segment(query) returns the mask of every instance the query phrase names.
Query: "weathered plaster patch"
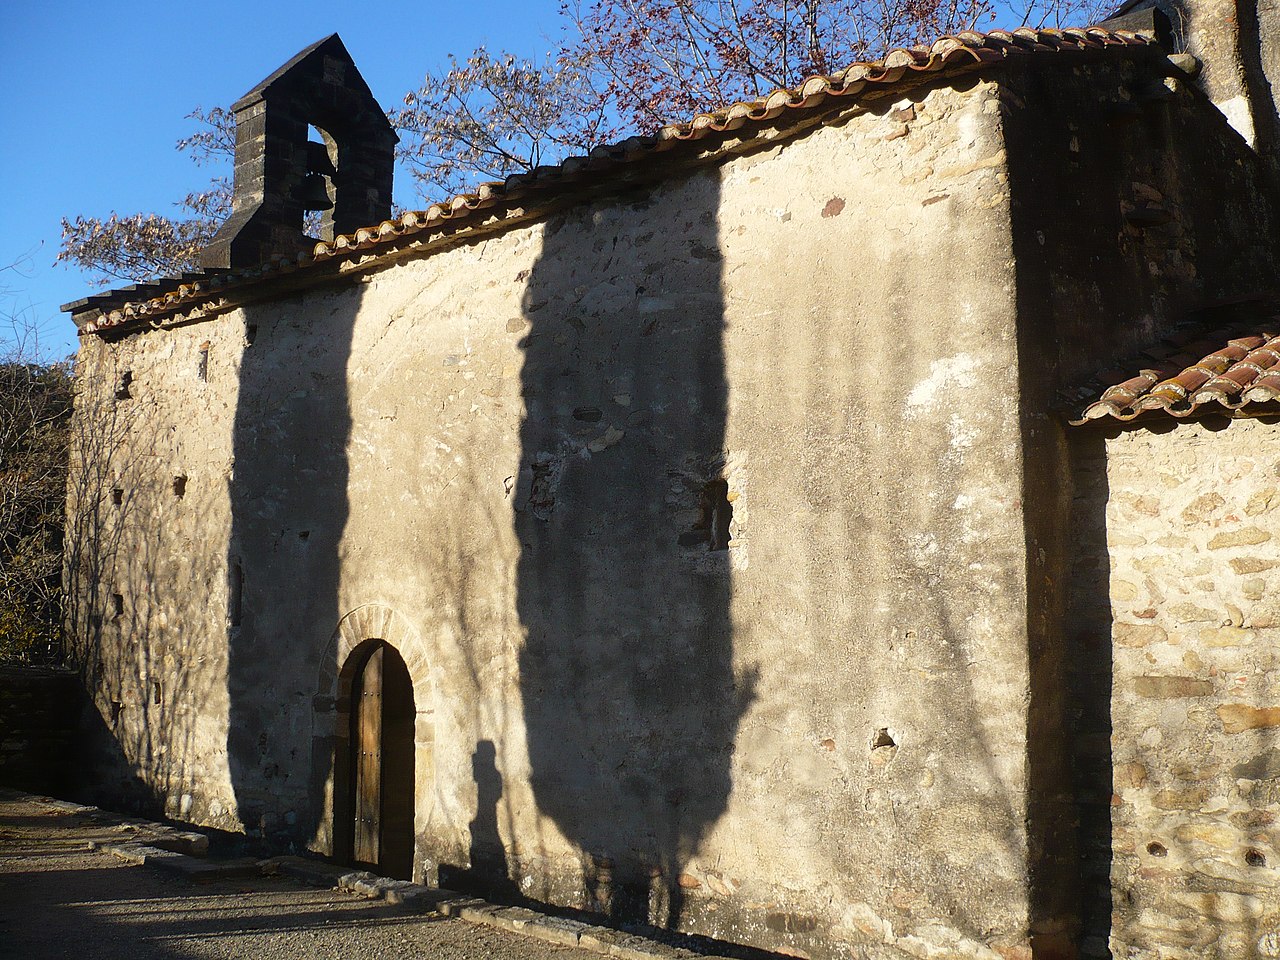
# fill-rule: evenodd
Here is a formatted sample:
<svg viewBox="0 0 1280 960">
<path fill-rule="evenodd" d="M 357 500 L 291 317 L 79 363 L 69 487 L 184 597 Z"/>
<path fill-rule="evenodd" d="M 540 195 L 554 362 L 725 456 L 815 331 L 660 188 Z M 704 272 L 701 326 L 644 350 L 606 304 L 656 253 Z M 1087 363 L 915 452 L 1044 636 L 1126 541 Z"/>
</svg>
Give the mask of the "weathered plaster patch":
<svg viewBox="0 0 1280 960">
<path fill-rule="evenodd" d="M 952 449 L 958 452 L 973 448 L 979 436 L 979 431 L 959 414 L 952 414 L 947 421 L 947 428 Z"/>
<path fill-rule="evenodd" d="M 958 354 L 951 357 L 932 361 L 928 377 L 917 384 L 908 394 L 906 404 L 910 412 L 922 414 L 934 412 L 945 401 L 944 392 L 949 388 L 965 389 L 975 385 L 980 362 L 977 358 L 966 354 Z"/>
</svg>

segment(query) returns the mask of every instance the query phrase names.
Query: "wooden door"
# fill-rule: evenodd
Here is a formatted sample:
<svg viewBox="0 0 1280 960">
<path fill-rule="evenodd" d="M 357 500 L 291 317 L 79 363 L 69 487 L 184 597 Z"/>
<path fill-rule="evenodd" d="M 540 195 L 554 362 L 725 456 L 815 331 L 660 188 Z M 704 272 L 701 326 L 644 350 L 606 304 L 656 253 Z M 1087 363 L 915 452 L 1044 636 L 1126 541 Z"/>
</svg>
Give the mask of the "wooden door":
<svg viewBox="0 0 1280 960">
<path fill-rule="evenodd" d="M 376 867 L 380 861 L 382 769 L 383 669 L 385 645 L 379 644 L 368 658 L 357 680 L 353 708 L 354 812 L 353 859 L 360 864 Z"/>
</svg>

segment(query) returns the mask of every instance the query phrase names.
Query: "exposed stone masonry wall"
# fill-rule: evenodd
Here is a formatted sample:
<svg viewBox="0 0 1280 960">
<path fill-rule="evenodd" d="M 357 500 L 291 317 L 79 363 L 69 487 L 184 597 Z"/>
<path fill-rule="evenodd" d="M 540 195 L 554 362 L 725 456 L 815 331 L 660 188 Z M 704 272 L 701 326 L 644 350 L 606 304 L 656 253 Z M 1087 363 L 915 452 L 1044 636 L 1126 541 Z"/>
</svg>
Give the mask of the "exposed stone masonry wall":
<svg viewBox="0 0 1280 960">
<path fill-rule="evenodd" d="M 1112 949 L 1126 958 L 1280 957 L 1280 845 L 1276 827 L 1280 795 L 1280 436 L 1275 424 L 1242 420 L 1130 428 L 1106 439 L 1083 430 L 1078 438 L 1077 523 L 1081 536 L 1074 614 L 1076 633 L 1079 755 L 1088 781 L 1107 746 L 1104 717 L 1087 716 L 1110 672 L 1110 753 L 1114 769 L 1111 808 Z M 1105 862 L 1106 828 L 1093 829 L 1090 867 Z M 1102 791 L 1083 793 L 1086 833 L 1094 825 Z M 1111 560 L 1109 572 L 1095 550 L 1103 525 Z"/>
</svg>

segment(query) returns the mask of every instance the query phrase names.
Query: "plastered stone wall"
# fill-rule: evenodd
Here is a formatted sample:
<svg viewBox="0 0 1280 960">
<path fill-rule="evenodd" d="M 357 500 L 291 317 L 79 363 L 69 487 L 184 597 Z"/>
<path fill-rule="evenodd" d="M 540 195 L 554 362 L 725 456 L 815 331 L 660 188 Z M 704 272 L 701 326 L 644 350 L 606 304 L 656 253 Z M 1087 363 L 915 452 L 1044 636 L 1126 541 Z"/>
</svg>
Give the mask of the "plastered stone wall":
<svg viewBox="0 0 1280 960">
<path fill-rule="evenodd" d="M 1280 636 L 1277 572 L 1280 567 L 1280 436 L 1274 423 L 1255 420 L 1162 424 L 1079 438 L 1077 520 L 1084 545 L 1104 537 L 1111 561 L 1085 560 L 1077 567 L 1077 618 L 1082 672 L 1109 682 L 1112 796 L 1095 798 L 1110 805 L 1112 948 L 1114 955 L 1137 958 L 1247 958 L 1280 956 L 1280 893 L 1275 826 L 1280 778 L 1275 735 L 1280 726 L 1277 647 Z M 1077 684 L 1084 710 L 1093 695 Z M 1094 864 L 1104 860 L 1103 851 L 1093 847 Z M 1080 732 L 1099 741 L 1100 728 Z"/>
<path fill-rule="evenodd" d="M 122 780 L 138 779 L 177 817 L 339 852 L 334 821 L 347 652 L 376 637 L 398 648 L 415 681 L 416 873 L 810 956 L 1029 958 L 1026 800 L 1027 618 L 1018 407 L 1005 371 L 1016 368 L 1008 200 L 999 103 L 992 83 L 975 80 L 831 123 L 800 139 L 446 251 L 179 328 L 82 344 L 81 447 L 72 491 L 76 630 L 104 724 L 115 732 Z M 114 398 L 124 371 L 131 372 L 130 399 Z"/>
<path fill-rule="evenodd" d="M 1249 145 L 1269 154 L 1273 169 L 1280 160 L 1277 139 L 1277 102 L 1274 90 L 1280 79 L 1280 7 L 1272 0 L 1174 0 L 1167 5 L 1177 33 L 1189 52 L 1203 62 L 1203 73 L 1198 82 Z"/>
<path fill-rule="evenodd" d="M 1128 7 L 1136 11 L 1154 7 L 1168 17 L 1174 49 L 1190 53 L 1198 61 L 1195 82 L 1215 104 L 1242 139 L 1265 155 L 1274 172 L 1280 160 L 1276 90 L 1280 77 L 1280 6 L 1273 0 L 1144 0 Z"/>
<path fill-rule="evenodd" d="M 90 782 L 99 789 L 180 818 L 228 830 L 243 830 L 227 774 L 225 735 L 228 701 L 226 680 L 228 488 L 232 474 L 231 438 L 237 369 L 244 339 L 243 325 L 218 322 L 177 330 L 163 337 L 135 336 L 114 345 L 92 337 L 81 341 L 68 499 L 67 618 L 82 672 L 96 704 L 101 736 Z"/>
</svg>

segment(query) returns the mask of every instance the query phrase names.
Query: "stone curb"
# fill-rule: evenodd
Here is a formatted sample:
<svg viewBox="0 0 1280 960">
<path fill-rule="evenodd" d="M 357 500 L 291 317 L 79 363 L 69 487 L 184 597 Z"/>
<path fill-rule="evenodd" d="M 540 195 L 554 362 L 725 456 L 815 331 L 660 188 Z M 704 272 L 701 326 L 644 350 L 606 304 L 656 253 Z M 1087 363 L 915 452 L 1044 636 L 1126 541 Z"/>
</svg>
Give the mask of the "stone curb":
<svg viewBox="0 0 1280 960">
<path fill-rule="evenodd" d="M 308 885 L 320 887 L 337 887 L 342 876 L 350 872 L 350 868 L 341 867 L 321 861 L 286 855 L 269 858 L 259 861 L 259 868 L 264 875 L 283 875 Z"/>
<path fill-rule="evenodd" d="M 555 944 L 574 947 L 623 960 L 726 960 L 715 955 L 701 954 L 683 948 L 673 947 L 641 936 L 565 918 L 550 916 L 524 908 L 495 905 L 479 899 L 462 897 L 439 904 L 439 913 L 533 937 Z"/>
<path fill-rule="evenodd" d="M 260 874 L 259 862 L 249 858 L 221 861 L 205 860 L 145 843 L 123 842 L 117 843 L 96 844 L 97 849 L 111 854 L 131 864 L 149 867 L 199 880 L 229 879 Z"/>
<path fill-rule="evenodd" d="M 269 875 L 282 875 L 312 886 L 335 888 L 373 899 L 384 899 L 390 903 L 409 906 L 425 912 L 435 909 L 442 902 L 460 896 L 451 891 L 414 884 L 407 881 L 384 878 L 365 871 L 354 871 L 350 868 L 297 856 L 281 856 L 259 861 L 258 865 L 262 873 Z"/>
<path fill-rule="evenodd" d="M 205 881 L 240 878 L 259 875 L 260 871 L 256 861 L 251 858 L 241 858 L 229 860 L 205 860 L 171 852 L 168 856 L 154 863 L 148 861 L 146 865 L 182 875 L 195 880 Z"/>
<path fill-rule="evenodd" d="M 136 843 L 108 843 L 106 844 L 90 844 L 91 849 L 97 849 L 111 854 L 128 863 L 140 866 L 145 865 L 149 855 L 155 856 L 165 852 L 156 848 Z"/>
<path fill-rule="evenodd" d="M 144 845 L 161 850 L 198 857 L 206 856 L 209 849 L 209 837 L 196 831 L 184 830 L 147 820 L 125 817 L 99 808 L 6 788 L 0 791 L 0 796 L 8 799 L 36 804 L 49 810 L 72 815 L 86 816 L 123 832 L 134 831 L 145 835 L 134 840 L 121 840 L 120 846 L 129 845 Z"/>
<path fill-rule="evenodd" d="M 259 865 L 264 873 L 284 875 L 309 885 L 335 888 L 372 899 L 381 899 L 422 912 L 436 912 L 443 916 L 493 927 L 563 946 L 575 947 L 620 960 L 726 960 L 720 957 L 674 947 L 636 935 L 575 920 L 543 914 L 526 908 L 506 906 L 441 888 L 434 888 L 379 876 L 297 856 L 283 856 L 261 861 Z"/>
</svg>

